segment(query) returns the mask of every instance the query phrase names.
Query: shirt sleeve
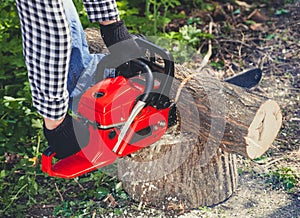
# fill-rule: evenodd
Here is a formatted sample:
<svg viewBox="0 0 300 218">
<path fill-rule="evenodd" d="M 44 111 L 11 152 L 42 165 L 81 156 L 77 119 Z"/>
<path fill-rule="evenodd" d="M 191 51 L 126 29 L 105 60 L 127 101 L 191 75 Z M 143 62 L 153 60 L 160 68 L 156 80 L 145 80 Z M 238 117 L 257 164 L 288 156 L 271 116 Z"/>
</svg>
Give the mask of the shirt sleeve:
<svg viewBox="0 0 300 218">
<path fill-rule="evenodd" d="M 17 7 L 21 25 L 23 44 L 23 51 L 27 68 L 32 95 L 33 105 L 42 116 L 54 120 L 60 119 L 66 114 L 68 107 L 69 95 L 67 89 L 67 81 L 71 50 L 71 37 L 70 28 L 66 17 L 62 0 L 16 0 Z M 118 19 L 118 13 L 117 6 L 115 0 L 83 0 L 87 12 L 89 16 L 90 21 L 97 22 Z"/>
<path fill-rule="evenodd" d="M 16 0 L 17 7 L 21 25 L 23 44 L 23 51 L 27 68 L 32 95 L 33 105 L 42 116 L 53 120 L 61 119 L 66 113 L 68 109 L 68 102 L 69 98 L 67 88 L 67 77 L 69 66 L 71 50 L 71 35 L 67 19 L 64 10 L 62 0 L 38 0 L 34 1 L 24 0 Z"/>
<path fill-rule="evenodd" d="M 98 22 L 102 21 L 113 20 L 118 19 L 119 15 L 116 2 L 115 0 L 83 0 L 84 5 L 88 15 L 91 22 Z"/>
</svg>

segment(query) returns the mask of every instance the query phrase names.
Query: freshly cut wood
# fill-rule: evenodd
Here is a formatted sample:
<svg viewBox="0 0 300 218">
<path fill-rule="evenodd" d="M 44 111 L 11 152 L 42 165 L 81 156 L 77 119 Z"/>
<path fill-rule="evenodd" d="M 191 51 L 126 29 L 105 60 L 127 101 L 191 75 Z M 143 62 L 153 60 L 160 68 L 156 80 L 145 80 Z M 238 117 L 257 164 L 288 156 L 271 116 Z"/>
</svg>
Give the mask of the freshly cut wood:
<svg viewBox="0 0 300 218">
<path fill-rule="evenodd" d="M 246 151 L 249 157 L 249 158 L 253 159 L 261 156 L 269 147 L 273 142 L 277 135 L 280 129 L 282 122 L 282 115 L 278 104 L 274 101 L 268 100 L 260 106 L 256 113 L 250 126 L 248 129 L 248 133 L 245 138 L 247 146 Z M 230 147 L 227 142 L 227 148 L 230 149 Z M 226 147 L 225 141 L 224 143 L 225 147 Z"/>
<path fill-rule="evenodd" d="M 201 138 L 214 145 L 215 148 L 220 147 L 227 152 L 239 154 L 252 159 L 257 158 L 267 151 L 279 132 L 282 122 L 282 115 L 279 105 L 274 101 L 260 95 L 252 93 L 240 87 L 224 82 L 220 81 L 211 75 L 211 72 L 208 68 L 200 73 L 194 73 L 194 76 L 190 77 L 193 72 L 177 65 L 176 72 L 176 77 L 180 85 L 185 78 L 190 78 L 184 85 L 186 92 L 180 92 L 181 97 L 178 100 L 179 113 L 184 111 L 184 118 L 179 121 L 187 124 L 181 126 L 182 131 L 192 132 L 196 134 Z M 187 110 L 192 104 L 197 110 Z M 178 90 L 177 84 L 174 89 Z"/>
</svg>

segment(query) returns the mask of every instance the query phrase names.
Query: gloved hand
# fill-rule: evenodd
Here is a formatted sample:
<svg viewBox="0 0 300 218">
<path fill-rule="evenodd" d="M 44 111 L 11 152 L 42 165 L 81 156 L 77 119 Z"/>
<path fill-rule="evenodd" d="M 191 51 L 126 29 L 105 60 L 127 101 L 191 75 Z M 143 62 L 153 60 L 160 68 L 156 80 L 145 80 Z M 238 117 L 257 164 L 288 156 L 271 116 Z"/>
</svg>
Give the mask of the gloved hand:
<svg viewBox="0 0 300 218">
<path fill-rule="evenodd" d="M 101 35 L 103 39 L 105 44 L 110 52 L 111 53 L 103 57 L 98 66 L 98 71 L 102 71 L 106 68 L 115 68 L 133 59 L 140 58 L 145 54 L 145 50 L 140 47 L 135 41 L 133 36 L 129 32 L 125 25 L 124 21 L 121 20 L 111 24 L 107 25 L 100 25 Z"/>
<path fill-rule="evenodd" d="M 68 114 L 67 114 L 64 120 L 59 126 L 52 130 L 47 129 L 44 123 L 44 135 L 48 142 L 48 144 L 52 151 L 56 153 L 55 158 L 62 159 L 67 157 L 78 152 L 79 151 L 88 144 L 90 135 L 88 130 L 88 126 L 85 125 L 74 119 Z"/>
</svg>

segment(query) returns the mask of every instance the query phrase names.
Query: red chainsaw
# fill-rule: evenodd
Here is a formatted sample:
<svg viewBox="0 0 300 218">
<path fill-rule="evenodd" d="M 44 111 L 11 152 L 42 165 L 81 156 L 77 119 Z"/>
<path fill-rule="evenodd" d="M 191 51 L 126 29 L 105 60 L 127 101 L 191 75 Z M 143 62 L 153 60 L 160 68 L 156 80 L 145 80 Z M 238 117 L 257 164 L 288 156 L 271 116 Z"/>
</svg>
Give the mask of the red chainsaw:
<svg viewBox="0 0 300 218">
<path fill-rule="evenodd" d="M 169 126 L 176 124 L 176 112 L 175 105 L 169 97 L 169 92 L 174 75 L 174 64 L 172 55 L 164 49 L 142 38 L 135 38 L 136 42 L 146 51 L 144 56 L 127 62 L 116 68 L 116 76 L 113 78 L 107 78 L 99 82 L 87 90 L 80 99 L 78 107 L 78 114 L 80 121 L 87 123 L 90 134 L 89 144 L 77 153 L 61 160 L 55 161 L 55 153 L 51 151 L 51 148 L 46 149 L 42 156 L 42 171 L 51 176 L 66 178 L 74 178 L 103 167 L 113 163 L 116 159 L 130 154 L 150 145 L 159 140 L 165 133 Z"/>
</svg>

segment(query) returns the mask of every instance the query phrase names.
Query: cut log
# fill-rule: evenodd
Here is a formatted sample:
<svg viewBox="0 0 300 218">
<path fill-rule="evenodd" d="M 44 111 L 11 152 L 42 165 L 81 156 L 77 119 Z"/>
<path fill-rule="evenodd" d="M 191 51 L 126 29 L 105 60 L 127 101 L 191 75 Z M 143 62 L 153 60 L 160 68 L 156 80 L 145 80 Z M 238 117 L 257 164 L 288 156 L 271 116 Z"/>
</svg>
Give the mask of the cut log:
<svg viewBox="0 0 300 218">
<path fill-rule="evenodd" d="M 209 144 L 215 148 L 220 147 L 228 152 L 239 154 L 252 159 L 259 157 L 266 152 L 276 137 L 280 129 L 282 122 L 282 116 L 279 105 L 274 101 L 260 95 L 254 94 L 240 87 L 228 83 L 222 82 L 211 76 L 211 71 L 207 69 L 191 77 L 191 72 L 185 68 L 177 65 L 176 72 L 177 82 L 182 84 L 185 78 L 190 78 L 184 85 L 186 91 L 180 93 L 180 98 L 178 102 L 179 114 L 181 110 L 185 116 L 179 121 L 186 123 L 180 126 L 182 130 L 188 132 L 193 132 L 203 139 L 206 139 Z M 174 83 L 174 89 L 177 91 L 179 85 Z M 194 110 L 187 110 L 192 105 Z"/>
</svg>

